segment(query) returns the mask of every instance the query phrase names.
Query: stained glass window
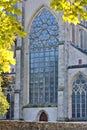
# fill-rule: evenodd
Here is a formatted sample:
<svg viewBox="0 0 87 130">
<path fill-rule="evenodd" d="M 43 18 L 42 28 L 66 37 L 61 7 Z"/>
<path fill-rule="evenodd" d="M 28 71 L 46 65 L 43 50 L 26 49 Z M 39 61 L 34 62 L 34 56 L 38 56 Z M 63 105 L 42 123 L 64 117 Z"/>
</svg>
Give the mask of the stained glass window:
<svg viewBox="0 0 87 130">
<path fill-rule="evenodd" d="M 29 59 L 30 69 L 29 73 L 30 72 L 29 94 L 29 101 L 30 105 L 45 104 L 56 104 L 57 102 L 57 98 L 58 80 L 58 47 L 59 39 L 58 41 L 59 36 L 59 32 L 58 23 L 55 17 L 54 16 L 48 9 L 44 8 L 43 8 L 38 15 L 37 15 L 32 23 L 29 36 L 29 42 L 30 40 L 29 47 L 30 57 Z"/>
<path fill-rule="evenodd" d="M 77 79 L 73 82 L 72 89 L 72 118 L 78 119 L 82 119 L 85 118 L 83 119 L 87 118 L 87 80 L 83 77 L 84 76 L 80 74 Z"/>
</svg>

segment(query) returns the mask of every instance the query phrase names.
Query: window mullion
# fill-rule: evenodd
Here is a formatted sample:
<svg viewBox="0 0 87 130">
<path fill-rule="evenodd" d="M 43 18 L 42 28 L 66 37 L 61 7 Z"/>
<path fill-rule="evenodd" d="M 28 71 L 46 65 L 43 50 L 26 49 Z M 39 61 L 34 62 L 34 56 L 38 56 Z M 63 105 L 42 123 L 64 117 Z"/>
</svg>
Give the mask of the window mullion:
<svg viewBox="0 0 87 130">
<path fill-rule="evenodd" d="M 77 92 L 75 92 L 75 116 L 77 119 Z"/>
</svg>

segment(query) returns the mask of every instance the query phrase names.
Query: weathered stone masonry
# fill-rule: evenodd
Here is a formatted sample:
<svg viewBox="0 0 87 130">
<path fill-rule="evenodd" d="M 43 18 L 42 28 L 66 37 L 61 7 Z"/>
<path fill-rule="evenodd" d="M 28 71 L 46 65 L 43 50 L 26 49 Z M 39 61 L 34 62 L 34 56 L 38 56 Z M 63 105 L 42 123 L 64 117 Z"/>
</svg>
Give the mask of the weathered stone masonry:
<svg viewBox="0 0 87 130">
<path fill-rule="evenodd" d="M 45 123 L 41 122 L 42 123 L 35 122 L 31 122 L 17 121 L 0 121 L 0 130 L 87 130 L 87 123 L 85 122 L 81 122 L 83 123 L 79 122 L 75 123 L 76 122 L 70 122 L 72 123 L 67 122 L 61 123 L 62 122 L 56 123 L 49 123 L 43 122 Z"/>
</svg>

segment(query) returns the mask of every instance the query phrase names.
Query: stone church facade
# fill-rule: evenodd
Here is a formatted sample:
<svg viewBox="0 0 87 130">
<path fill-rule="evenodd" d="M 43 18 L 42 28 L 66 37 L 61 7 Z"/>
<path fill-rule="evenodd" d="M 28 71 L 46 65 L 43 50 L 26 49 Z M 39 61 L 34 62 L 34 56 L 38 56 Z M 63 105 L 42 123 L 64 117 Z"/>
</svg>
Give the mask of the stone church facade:
<svg viewBox="0 0 87 130">
<path fill-rule="evenodd" d="M 18 17 L 18 20 L 23 24 L 24 28 L 28 35 L 23 39 L 19 38 L 18 37 L 16 47 L 16 77 L 15 91 L 14 108 L 14 119 L 23 119 L 27 121 L 58 121 L 67 119 L 74 120 L 83 120 L 87 119 L 87 33 L 78 26 L 73 26 L 75 25 L 62 22 L 62 13 L 57 13 L 51 10 L 49 4 L 50 0 L 39 0 L 41 1 L 36 0 L 32 1 L 32 0 L 22 1 L 18 6 L 22 11 L 22 16 Z M 84 25 L 87 26 L 87 22 L 83 22 Z"/>
</svg>

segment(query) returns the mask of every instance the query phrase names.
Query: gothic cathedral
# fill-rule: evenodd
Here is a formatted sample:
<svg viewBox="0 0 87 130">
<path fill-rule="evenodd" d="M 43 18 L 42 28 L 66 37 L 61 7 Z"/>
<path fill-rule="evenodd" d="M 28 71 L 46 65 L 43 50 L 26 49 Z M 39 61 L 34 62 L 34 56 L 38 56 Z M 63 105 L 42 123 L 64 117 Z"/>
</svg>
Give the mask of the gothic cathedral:
<svg viewBox="0 0 87 130">
<path fill-rule="evenodd" d="M 49 4 L 50 0 L 23 0 L 18 6 L 22 11 L 22 16 L 19 16 L 18 19 L 23 25 L 24 29 L 27 33 L 25 39 L 17 38 L 16 51 L 16 82 L 15 87 L 14 110 L 14 119 L 23 119 L 27 121 L 58 121 L 67 119 L 72 120 L 83 120 L 87 119 L 87 32 L 78 26 L 74 26 L 73 24 L 64 23 L 62 20 L 62 13 L 57 13 L 51 10 Z M 87 22 L 85 21 L 81 23 L 87 27 Z"/>
</svg>

